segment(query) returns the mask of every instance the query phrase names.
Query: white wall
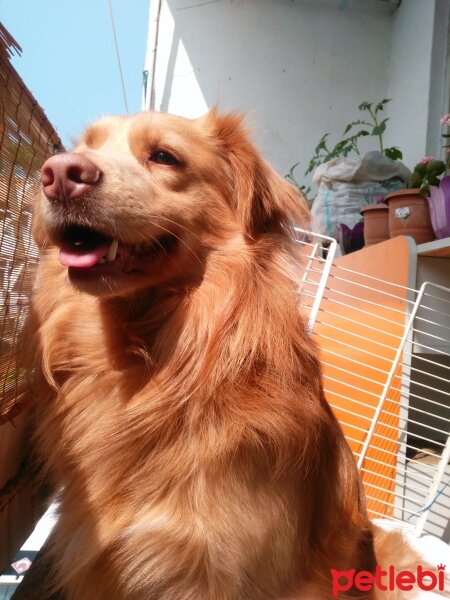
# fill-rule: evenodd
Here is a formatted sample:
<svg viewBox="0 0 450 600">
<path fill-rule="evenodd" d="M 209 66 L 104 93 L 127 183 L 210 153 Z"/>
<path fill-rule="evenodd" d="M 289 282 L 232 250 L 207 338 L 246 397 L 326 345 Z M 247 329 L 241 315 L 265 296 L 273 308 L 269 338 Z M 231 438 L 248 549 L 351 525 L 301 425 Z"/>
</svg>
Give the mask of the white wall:
<svg viewBox="0 0 450 600">
<path fill-rule="evenodd" d="M 332 141 L 336 141 L 347 122 L 359 117 L 357 106 L 362 100 L 376 101 L 386 97 L 394 98 L 392 106 L 388 105 L 387 116 L 391 116 L 386 142 L 402 147 L 410 167 L 425 153 L 427 140 L 428 105 L 430 98 L 432 39 L 435 15 L 434 5 L 449 0 L 404 0 L 397 11 L 388 3 L 377 0 L 193 0 L 162 0 L 154 85 L 155 108 L 190 117 L 198 116 L 216 102 L 223 110 L 243 110 L 249 113 L 248 122 L 254 126 L 254 139 L 263 153 L 281 174 L 285 174 L 294 163 L 301 162 L 297 172 L 300 179 L 322 133 L 330 132 Z"/>
<path fill-rule="evenodd" d="M 448 92 L 449 80 L 446 70 L 448 46 L 449 0 L 404 0 L 394 15 L 394 22 L 390 63 L 388 71 L 388 95 L 393 98 L 390 110 L 391 121 L 387 137 L 387 143 L 400 140 L 404 151 L 404 161 L 412 167 L 423 155 L 440 156 L 441 144 L 439 118 L 443 113 L 448 112 Z"/>
</svg>

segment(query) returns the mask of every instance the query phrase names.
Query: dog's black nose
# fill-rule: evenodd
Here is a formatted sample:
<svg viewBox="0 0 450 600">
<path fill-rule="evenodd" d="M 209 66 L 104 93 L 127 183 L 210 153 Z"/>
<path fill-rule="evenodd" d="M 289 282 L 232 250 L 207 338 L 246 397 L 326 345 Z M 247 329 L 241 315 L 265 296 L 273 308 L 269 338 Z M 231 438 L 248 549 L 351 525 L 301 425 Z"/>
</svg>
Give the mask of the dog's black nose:
<svg viewBox="0 0 450 600">
<path fill-rule="evenodd" d="M 101 171 L 89 158 L 77 153 L 63 153 L 51 157 L 44 164 L 41 171 L 41 180 L 45 196 L 51 201 L 59 201 L 72 200 L 83 197 L 89 190 L 95 184 L 99 181 L 101 175 Z"/>
</svg>

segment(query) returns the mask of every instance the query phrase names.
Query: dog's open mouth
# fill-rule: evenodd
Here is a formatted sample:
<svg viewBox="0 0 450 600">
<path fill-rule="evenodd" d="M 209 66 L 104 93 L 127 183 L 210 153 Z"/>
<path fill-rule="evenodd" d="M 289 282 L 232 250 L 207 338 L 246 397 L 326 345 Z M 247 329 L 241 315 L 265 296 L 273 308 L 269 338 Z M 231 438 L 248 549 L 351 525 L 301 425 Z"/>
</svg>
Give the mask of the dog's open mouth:
<svg viewBox="0 0 450 600">
<path fill-rule="evenodd" d="M 126 244 L 110 237 L 96 230 L 77 225 L 73 225 L 68 227 L 62 232 L 59 257 L 61 264 L 66 267 L 78 269 L 91 269 L 95 267 L 99 269 L 118 267 L 126 271 L 145 269 L 145 266 L 159 258 L 170 255 L 176 246 L 177 238 L 171 234 L 165 234 L 151 242 L 135 244 Z"/>
</svg>

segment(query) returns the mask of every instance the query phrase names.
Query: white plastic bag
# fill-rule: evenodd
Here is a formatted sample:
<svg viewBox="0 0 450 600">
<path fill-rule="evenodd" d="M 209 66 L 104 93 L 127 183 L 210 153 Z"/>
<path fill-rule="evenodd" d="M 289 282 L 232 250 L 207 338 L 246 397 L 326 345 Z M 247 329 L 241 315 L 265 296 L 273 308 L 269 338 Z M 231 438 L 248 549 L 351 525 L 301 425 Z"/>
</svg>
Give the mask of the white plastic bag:
<svg viewBox="0 0 450 600">
<path fill-rule="evenodd" d="M 410 176 L 410 171 L 403 163 L 387 158 L 380 152 L 368 152 L 361 159 L 347 158 L 337 158 L 321 165 L 315 170 L 313 181 L 318 187 L 318 193 L 312 206 L 312 230 L 316 233 L 338 238 L 339 226 L 342 222 L 351 228 L 361 220 L 360 210 L 365 206 L 376 202 L 377 197 L 385 195 L 392 191 L 406 186 Z"/>
</svg>

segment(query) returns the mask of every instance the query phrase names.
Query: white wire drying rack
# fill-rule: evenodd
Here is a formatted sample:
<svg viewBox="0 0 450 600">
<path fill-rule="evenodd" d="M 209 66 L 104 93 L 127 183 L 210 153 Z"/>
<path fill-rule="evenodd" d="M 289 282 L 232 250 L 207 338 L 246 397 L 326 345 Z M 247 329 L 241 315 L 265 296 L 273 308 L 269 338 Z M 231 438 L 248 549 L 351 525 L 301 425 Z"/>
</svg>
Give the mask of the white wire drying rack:
<svg viewBox="0 0 450 600">
<path fill-rule="evenodd" d="M 309 328 L 321 347 L 325 393 L 343 427 L 347 439 L 354 453 L 365 487 L 370 517 L 387 519 L 396 526 L 412 530 L 418 535 L 428 532 L 450 542 L 450 289 L 428 281 L 417 290 L 389 281 L 389 265 L 386 265 L 386 278 L 380 278 L 349 269 L 335 261 L 336 240 L 298 230 L 298 241 L 303 247 L 306 258 L 300 285 L 302 304 L 309 319 Z"/>
</svg>

